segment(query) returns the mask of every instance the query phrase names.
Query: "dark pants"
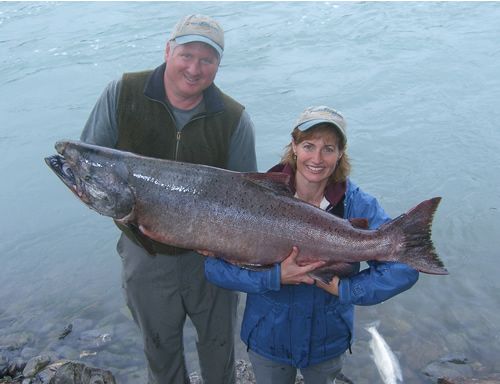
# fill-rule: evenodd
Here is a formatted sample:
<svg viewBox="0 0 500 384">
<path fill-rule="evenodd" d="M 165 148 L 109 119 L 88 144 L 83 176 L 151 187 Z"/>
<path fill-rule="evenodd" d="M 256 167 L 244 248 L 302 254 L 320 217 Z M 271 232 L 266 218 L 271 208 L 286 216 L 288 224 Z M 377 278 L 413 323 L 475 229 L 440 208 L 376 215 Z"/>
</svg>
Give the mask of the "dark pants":
<svg viewBox="0 0 500 384">
<path fill-rule="evenodd" d="M 204 273 L 204 258 L 195 252 L 191 252 L 178 255 L 159 255 L 152 257 L 142 248 L 122 234 L 116 248 L 123 262 L 123 286 L 128 306 L 142 333 L 145 353 L 148 362 L 149 384 L 180 384 L 189 383 L 183 351 L 183 326 L 188 315 L 196 329 L 198 337 L 197 346 L 202 376 L 205 384 L 235 383 L 234 345 L 234 330 L 236 321 L 237 293 L 217 287 L 206 281 Z"/>
<path fill-rule="evenodd" d="M 257 384 L 294 384 L 296 380 L 297 368 L 292 366 L 276 362 L 259 355 L 253 351 L 249 350 L 248 354 L 250 359 Z M 341 371 L 343 363 L 344 355 L 338 357 L 319 364 L 309 366 L 305 368 L 301 368 L 300 371 L 304 379 L 305 384 L 334 384 L 337 376 Z"/>
</svg>

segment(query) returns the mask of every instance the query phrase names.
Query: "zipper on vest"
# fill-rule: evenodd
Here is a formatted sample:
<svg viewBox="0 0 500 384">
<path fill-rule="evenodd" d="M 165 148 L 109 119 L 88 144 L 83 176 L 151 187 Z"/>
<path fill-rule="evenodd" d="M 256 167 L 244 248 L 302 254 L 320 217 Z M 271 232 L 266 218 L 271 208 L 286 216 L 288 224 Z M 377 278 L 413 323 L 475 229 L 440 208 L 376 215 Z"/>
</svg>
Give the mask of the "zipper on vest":
<svg viewBox="0 0 500 384">
<path fill-rule="evenodd" d="M 178 153 L 179 145 L 181 137 L 181 131 L 178 131 L 176 134 L 176 139 L 175 156 L 175 160 L 178 160 Z"/>
</svg>

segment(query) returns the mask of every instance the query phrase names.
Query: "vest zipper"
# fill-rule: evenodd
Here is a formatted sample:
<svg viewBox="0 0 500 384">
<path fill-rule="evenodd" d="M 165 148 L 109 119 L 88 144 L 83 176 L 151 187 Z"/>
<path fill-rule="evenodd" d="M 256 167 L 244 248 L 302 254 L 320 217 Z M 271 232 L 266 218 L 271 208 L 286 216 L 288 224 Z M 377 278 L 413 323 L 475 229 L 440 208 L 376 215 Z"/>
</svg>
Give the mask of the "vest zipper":
<svg viewBox="0 0 500 384">
<path fill-rule="evenodd" d="M 184 126 L 181 131 L 177 131 L 176 135 L 176 139 L 175 154 L 174 160 L 178 161 L 178 151 L 181 138 L 181 134 L 184 129 L 192 122 L 202 118 L 206 116 L 206 113 L 201 113 L 192 117 Z M 167 110 L 170 114 L 173 120 L 175 121 L 169 109 L 167 107 Z"/>
<path fill-rule="evenodd" d="M 163 106 L 169 114 L 171 118 L 175 125 L 175 119 L 172 113 L 166 103 L 153 98 L 148 96 L 145 96 L 149 99 L 155 102 L 157 102 L 163 105 Z M 181 138 L 181 131 L 177 131 L 176 136 L 176 141 L 174 159 L 176 161 L 178 161 L 178 154 L 179 146 Z M 187 122 L 183 128 L 187 126 L 190 122 L 200 119 L 206 116 L 208 114 L 206 113 L 201 113 L 194 116 Z M 215 114 L 223 113 L 220 111 Z"/>
<path fill-rule="evenodd" d="M 177 162 L 178 158 L 178 153 L 179 145 L 181 137 L 181 131 L 178 131 L 176 134 L 176 140 L 175 155 L 175 159 Z"/>
</svg>

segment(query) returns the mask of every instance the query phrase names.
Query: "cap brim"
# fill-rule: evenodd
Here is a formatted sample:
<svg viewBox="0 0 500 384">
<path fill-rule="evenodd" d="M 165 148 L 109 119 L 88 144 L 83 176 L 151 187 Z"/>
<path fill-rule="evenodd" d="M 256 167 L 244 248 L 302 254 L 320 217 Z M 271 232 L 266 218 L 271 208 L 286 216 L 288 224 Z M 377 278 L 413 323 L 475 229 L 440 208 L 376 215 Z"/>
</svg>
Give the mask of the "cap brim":
<svg viewBox="0 0 500 384">
<path fill-rule="evenodd" d="M 204 36 L 198 35 L 186 35 L 182 36 L 179 36 L 174 39 L 177 44 L 184 44 L 192 42 L 201 42 L 205 43 L 209 45 L 215 49 L 219 55 L 219 57 L 222 57 L 223 49 L 216 43 L 210 39 Z"/>
<path fill-rule="evenodd" d="M 342 138 L 344 143 L 348 140 L 342 128 L 330 120 L 322 119 L 314 119 L 312 120 L 306 121 L 303 123 L 298 125 L 296 128 L 303 132 L 319 124 L 329 124 L 335 127 L 338 133 Z"/>
</svg>

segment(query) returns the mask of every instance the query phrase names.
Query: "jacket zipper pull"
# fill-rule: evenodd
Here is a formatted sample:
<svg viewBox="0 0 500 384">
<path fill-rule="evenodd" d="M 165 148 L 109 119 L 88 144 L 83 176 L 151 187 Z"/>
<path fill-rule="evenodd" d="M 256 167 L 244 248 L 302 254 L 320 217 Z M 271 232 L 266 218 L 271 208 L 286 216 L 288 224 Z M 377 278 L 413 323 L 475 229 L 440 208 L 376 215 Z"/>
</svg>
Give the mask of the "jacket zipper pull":
<svg viewBox="0 0 500 384">
<path fill-rule="evenodd" d="M 176 134 L 176 143 L 175 156 L 175 160 L 177 160 L 178 154 L 179 145 L 181 137 L 181 131 L 178 131 Z"/>
</svg>

